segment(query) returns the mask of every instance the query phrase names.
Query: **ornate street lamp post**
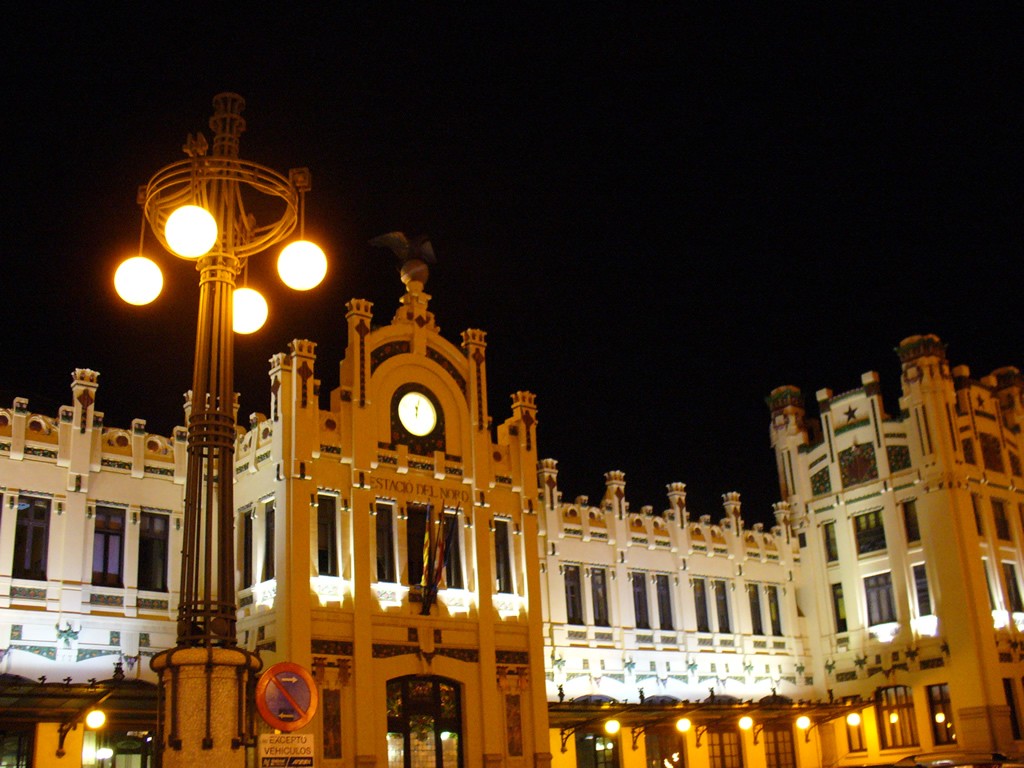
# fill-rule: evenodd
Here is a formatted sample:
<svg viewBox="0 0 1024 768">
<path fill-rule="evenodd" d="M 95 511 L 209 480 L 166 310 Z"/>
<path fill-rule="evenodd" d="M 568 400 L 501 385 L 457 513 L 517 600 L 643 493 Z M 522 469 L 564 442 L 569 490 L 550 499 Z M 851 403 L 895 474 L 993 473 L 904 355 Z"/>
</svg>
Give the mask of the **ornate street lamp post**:
<svg viewBox="0 0 1024 768">
<path fill-rule="evenodd" d="M 262 663 L 257 656 L 237 646 L 233 487 L 236 397 L 233 380 L 233 332 L 255 331 L 266 317 L 266 302 L 251 288 L 236 288 L 237 279 L 246 274 L 247 259 L 288 238 L 299 224 L 301 238 L 304 193 L 311 187 L 307 169 L 293 169 L 286 177 L 269 168 L 238 158 L 239 139 L 245 128 L 242 97 L 224 92 L 214 98 L 212 154 L 202 134 L 190 135 L 184 149 L 188 158 L 160 169 L 140 191 L 139 201 L 151 231 L 168 251 L 196 263 L 200 288 L 193 380 L 187 419 L 188 444 L 180 589 L 176 646 L 154 657 L 151 663 L 160 678 L 159 731 L 164 766 L 207 764 L 244 766 L 244 746 L 253 742 L 252 688 Z M 322 250 L 301 239 L 285 248 L 277 264 L 283 280 L 300 291 L 320 283 L 327 268 Z M 145 303 L 159 293 L 159 286 L 142 287 L 142 297 L 132 291 L 140 284 L 130 277 L 131 270 L 159 277 L 159 267 L 141 255 L 122 264 L 114 281 L 120 294 L 130 303 Z M 245 299 L 255 303 L 259 316 L 255 323 L 239 314 Z"/>
</svg>

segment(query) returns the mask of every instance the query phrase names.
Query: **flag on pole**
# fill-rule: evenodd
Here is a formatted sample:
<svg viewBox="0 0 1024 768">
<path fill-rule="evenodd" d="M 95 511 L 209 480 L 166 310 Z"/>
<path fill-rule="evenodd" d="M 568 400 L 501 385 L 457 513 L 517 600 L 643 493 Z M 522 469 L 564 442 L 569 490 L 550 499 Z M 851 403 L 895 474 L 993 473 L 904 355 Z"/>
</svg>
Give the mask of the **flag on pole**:
<svg viewBox="0 0 1024 768">
<path fill-rule="evenodd" d="M 435 600 L 442 580 L 449 565 L 454 537 L 458 530 L 458 510 L 453 514 L 446 514 L 442 508 L 437 522 L 438 526 L 435 542 L 431 557 L 431 577 L 423 595 L 423 614 L 429 614 L 430 608 Z"/>
<path fill-rule="evenodd" d="M 446 530 L 452 528 L 448 520 L 449 516 L 442 510 L 439 521 L 439 528 L 437 534 L 432 563 L 433 567 L 430 586 L 435 595 L 445 571 Z"/>
<path fill-rule="evenodd" d="M 430 556 L 432 551 L 431 546 L 431 539 L 432 517 L 431 507 L 428 504 L 426 512 L 426 517 L 424 533 L 422 559 L 422 568 L 420 585 L 425 591 L 431 583 L 431 571 Z"/>
</svg>

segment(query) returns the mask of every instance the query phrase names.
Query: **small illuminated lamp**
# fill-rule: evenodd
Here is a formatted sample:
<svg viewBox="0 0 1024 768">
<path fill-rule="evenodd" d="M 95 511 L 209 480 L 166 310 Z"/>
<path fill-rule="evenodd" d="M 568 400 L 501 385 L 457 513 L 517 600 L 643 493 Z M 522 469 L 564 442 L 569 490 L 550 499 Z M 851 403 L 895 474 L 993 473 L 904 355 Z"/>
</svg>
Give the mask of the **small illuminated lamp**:
<svg viewBox="0 0 1024 768">
<path fill-rule="evenodd" d="M 247 287 L 235 289 L 233 296 L 233 320 L 232 324 L 234 332 L 240 334 L 250 334 L 260 329 L 266 322 L 269 310 L 265 298 L 257 291 Z"/>
<path fill-rule="evenodd" d="M 848 726 L 853 727 L 859 727 L 862 721 L 861 716 L 859 712 L 850 712 L 846 717 L 846 722 Z"/>
<path fill-rule="evenodd" d="M 899 716 L 897 712 L 893 712 L 889 714 L 888 721 L 889 719 L 890 724 L 896 724 L 899 720 Z"/>
<path fill-rule="evenodd" d="M 605 732 L 610 735 L 615 735 L 620 731 L 621 725 L 619 721 L 615 719 L 611 719 L 605 722 L 604 727 Z"/>
<path fill-rule="evenodd" d="M 162 290 L 163 284 L 162 272 L 157 264 L 150 259 L 141 255 L 126 259 L 118 267 L 114 276 L 114 286 L 119 297 L 127 303 L 138 306 L 146 305 L 155 300 Z"/>
<path fill-rule="evenodd" d="M 801 730 L 808 730 L 811 725 L 811 721 L 809 717 L 805 715 L 801 715 L 801 716 L 797 718 L 796 723 L 797 728 Z"/>
<path fill-rule="evenodd" d="M 97 749 L 95 753 L 95 757 L 99 760 L 103 760 L 107 759 L 112 758 L 114 753 L 112 748 L 108 747 L 102 747 Z"/>
<path fill-rule="evenodd" d="M 88 712 L 85 718 L 85 723 L 88 728 L 95 730 L 103 727 L 106 721 L 106 714 L 101 710 L 96 709 Z"/>
<path fill-rule="evenodd" d="M 944 712 L 938 712 L 934 715 L 934 719 L 937 724 L 941 724 L 945 722 L 946 718 Z"/>
<path fill-rule="evenodd" d="M 753 727 L 754 723 L 753 718 L 747 715 L 742 716 L 738 723 L 741 730 L 748 731 Z"/>
<path fill-rule="evenodd" d="M 277 266 L 279 274 L 283 282 L 292 289 L 302 291 L 309 290 L 320 284 L 326 275 L 327 267 L 327 260 L 323 250 L 316 244 L 306 240 L 299 240 L 291 243 L 283 249 L 278 259 Z"/>
<path fill-rule="evenodd" d="M 215 243 L 218 235 L 217 222 L 209 211 L 197 205 L 187 205 L 178 208 L 171 213 L 167 220 L 164 233 L 168 245 L 175 254 L 184 258 L 195 259 L 207 254 Z"/>
<path fill-rule="evenodd" d="M 676 729 L 681 732 L 684 733 L 688 732 L 692 727 L 692 723 L 689 718 L 683 717 L 676 721 Z"/>
</svg>

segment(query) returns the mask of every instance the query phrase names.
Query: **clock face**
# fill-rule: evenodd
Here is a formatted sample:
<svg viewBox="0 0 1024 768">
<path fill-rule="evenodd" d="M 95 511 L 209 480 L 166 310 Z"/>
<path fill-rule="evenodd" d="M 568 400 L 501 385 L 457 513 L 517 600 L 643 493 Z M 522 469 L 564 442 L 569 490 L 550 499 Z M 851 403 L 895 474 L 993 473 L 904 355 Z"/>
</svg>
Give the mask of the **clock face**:
<svg viewBox="0 0 1024 768">
<path fill-rule="evenodd" d="M 399 401 L 397 409 L 398 416 L 403 426 L 410 434 L 419 437 L 429 434 L 434 428 L 437 422 L 437 416 L 434 406 L 424 394 L 414 391 L 410 391 L 403 395 Z"/>
</svg>

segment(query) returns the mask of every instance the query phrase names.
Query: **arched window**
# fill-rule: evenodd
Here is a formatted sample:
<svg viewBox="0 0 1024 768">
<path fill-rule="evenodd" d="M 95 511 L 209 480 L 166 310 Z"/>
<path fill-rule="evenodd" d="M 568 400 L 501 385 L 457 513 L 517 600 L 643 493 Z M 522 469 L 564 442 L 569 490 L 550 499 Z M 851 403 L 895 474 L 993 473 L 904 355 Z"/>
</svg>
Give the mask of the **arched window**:
<svg viewBox="0 0 1024 768">
<path fill-rule="evenodd" d="M 882 749 L 898 748 L 918 745 L 914 708 L 911 688 L 904 686 L 892 686 L 877 689 L 875 695 L 875 710 Z"/>
<path fill-rule="evenodd" d="M 388 754 L 388 768 L 463 768 L 461 701 L 459 685 L 453 681 L 438 677 L 407 676 L 390 680 L 387 684 L 388 732 L 387 736 Z"/>
</svg>

